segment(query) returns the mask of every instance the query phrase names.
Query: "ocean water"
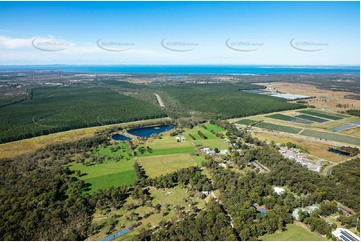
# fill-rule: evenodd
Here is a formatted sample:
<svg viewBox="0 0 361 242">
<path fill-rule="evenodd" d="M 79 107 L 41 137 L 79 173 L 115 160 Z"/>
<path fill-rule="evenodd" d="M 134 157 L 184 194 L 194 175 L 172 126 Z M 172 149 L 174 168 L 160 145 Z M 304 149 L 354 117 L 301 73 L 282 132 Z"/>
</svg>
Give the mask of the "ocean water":
<svg viewBox="0 0 361 242">
<path fill-rule="evenodd" d="M 263 74 L 297 74 L 338 73 L 360 73 L 360 66 L 286 66 L 272 65 L 268 66 L 262 65 L 121 65 L 106 65 L 102 66 L 98 65 L 29 65 L 27 66 L 0 66 L 0 72 L 17 70 L 21 71 L 30 70 L 48 70 L 81 73 L 123 73 L 154 74 L 224 74 L 242 75 Z"/>
</svg>

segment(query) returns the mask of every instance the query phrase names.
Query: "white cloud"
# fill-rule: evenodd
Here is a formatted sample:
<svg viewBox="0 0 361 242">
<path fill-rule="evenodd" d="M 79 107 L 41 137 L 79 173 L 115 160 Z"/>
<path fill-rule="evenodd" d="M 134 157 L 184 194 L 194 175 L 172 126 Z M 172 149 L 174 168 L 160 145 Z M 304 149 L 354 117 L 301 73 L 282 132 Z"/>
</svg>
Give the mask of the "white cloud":
<svg viewBox="0 0 361 242">
<path fill-rule="evenodd" d="M 31 45 L 32 38 L 24 38 L 26 39 L 18 38 L 11 38 L 4 36 L 0 35 L 0 47 L 3 47 L 11 49 L 18 48 L 26 47 L 30 47 Z"/>
</svg>

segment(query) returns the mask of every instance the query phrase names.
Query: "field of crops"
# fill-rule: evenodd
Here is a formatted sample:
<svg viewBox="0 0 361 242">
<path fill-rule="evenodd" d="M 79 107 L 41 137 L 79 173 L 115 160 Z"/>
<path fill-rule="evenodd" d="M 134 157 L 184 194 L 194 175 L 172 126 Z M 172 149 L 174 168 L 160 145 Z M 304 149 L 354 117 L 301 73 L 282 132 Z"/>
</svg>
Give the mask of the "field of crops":
<svg viewBox="0 0 361 242">
<path fill-rule="evenodd" d="M 311 121 L 320 123 L 325 122 L 329 121 L 328 120 L 319 118 L 312 116 L 304 114 L 300 114 L 302 115 L 298 115 L 295 117 Z"/>
<path fill-rule="evenodd" d="M 256 125 L 256 127 L 272 130 L 277 131 L 289 133 L 295 134 L 299 133 L 302 129 L 293 127 L 280 125 L 264 122 L 261 123 Z"/>
<path fill-rule="evenodd" d="M 313 110 L 301 110 L 298 112 L 311 115 L 331 120 L 339 120 L 344 118 L 348 116 L 341 115 L 339 114 L 329 113 Z"/>
<path fill-rule="evenodd" d="M 257 123 L 257 121 L 249 119 L 243 119 L 241 120 L 235 123 L 238 123 L 236 124 L 248 125 L 252 125 L 256 123 Z"/>
<path fill-rule="evenodd" d="M 287 121 L 291 121 L 292 119 L 292 117 L 287 115 L 276 113 L 278 114 L 274 114 L 266 116 L 267 117 L 280 120 Z"/>
<path fill-rule="evenodd" d="M 34 89 L 32 98 L 23 102 L 14 104 L 0 108 L 1 115 L 0 118 L 0 143 L 66 130 L 77 128 L 139 120 L 162 117 L 167 115 L 157 106 L 132 97 L 120 94 L 112 89 L 99 87 L 95 88 L 79 87 L 68 87 L 66 88 L 42 88 Z"/>
<path fill-rule="evenodd" d="M 346 135 L 342 135 L 334 133 L 324 132 L 312 130 L 305 130 L 300 133 L 300 135 L 302 135 L 328 140 L 344 143 L 356 145 L 359 145 L 360 143 L 360 142 L 359 138 L 355 137 L 348 136 Z"/>
</svg>

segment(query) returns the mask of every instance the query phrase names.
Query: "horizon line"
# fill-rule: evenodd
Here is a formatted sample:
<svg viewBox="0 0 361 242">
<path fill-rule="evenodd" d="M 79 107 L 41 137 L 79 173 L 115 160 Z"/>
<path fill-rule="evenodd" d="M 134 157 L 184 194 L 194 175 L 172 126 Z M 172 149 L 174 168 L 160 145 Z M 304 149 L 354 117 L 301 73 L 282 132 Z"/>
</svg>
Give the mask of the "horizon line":
<svg viewBox="0 0 361 242">
<path fill-rule="evenodd" d="M 306 64 L 207 64 L 201 63 L 203 64 L 0 64 L 0 66 L 301 66 L 306 67 L 311 66 L 315 67 L 315 66 L 319 67 L 323 66 L 326 67 L 360 67 L 360 64 Z"/>
</svg>

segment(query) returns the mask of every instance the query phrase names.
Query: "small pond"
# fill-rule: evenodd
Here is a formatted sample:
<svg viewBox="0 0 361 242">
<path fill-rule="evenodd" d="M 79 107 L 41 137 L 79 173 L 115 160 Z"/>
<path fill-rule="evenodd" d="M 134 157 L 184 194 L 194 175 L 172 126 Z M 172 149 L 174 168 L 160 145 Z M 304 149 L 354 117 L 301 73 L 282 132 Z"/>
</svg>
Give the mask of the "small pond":
<svg viewBox="0 0 361 242">
<path fill-rule="evenodd" d="M 113 141 L 114 140 L 121 141 L 132 140 L 132 139 L 126 136 L 120 134 L 116 134 L 112 136 Z"/>
<path fill-rule="evenodd" d="M 128 130 L 128 133 L 136 136 L 148 138 L 152 136 L 150 135 L 157 134 L 174 129 L 175 126 L 171 125 L 161 125 L 163 126 L 145 127 L 132 129 Z"/>
<path fill-rule="evenodd" d="M 350 154 L 350 153 L 342 151 L 335 149 L 331 148 L 327 151 L 334 153 L 345 156 L 349 156 Z"/>
</svg>

